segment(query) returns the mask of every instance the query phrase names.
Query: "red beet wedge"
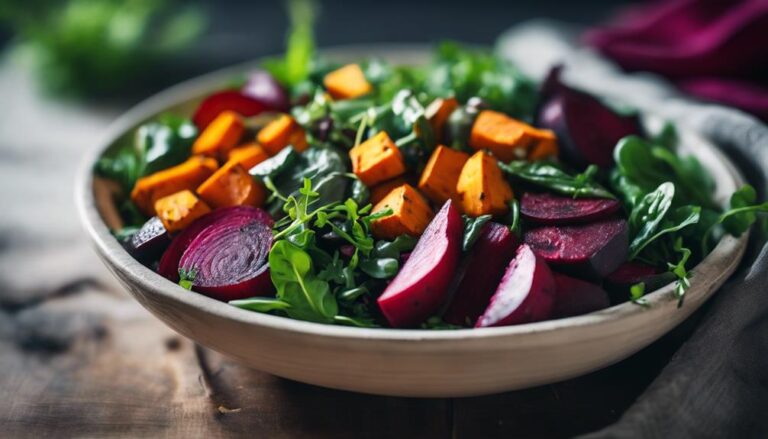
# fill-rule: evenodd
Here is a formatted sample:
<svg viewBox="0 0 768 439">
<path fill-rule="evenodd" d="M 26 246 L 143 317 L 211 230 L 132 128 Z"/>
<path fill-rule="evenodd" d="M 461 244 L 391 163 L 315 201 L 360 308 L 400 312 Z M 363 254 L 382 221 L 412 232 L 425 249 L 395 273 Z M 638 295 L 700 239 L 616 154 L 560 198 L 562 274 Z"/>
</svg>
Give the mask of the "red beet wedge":
<svg viewBox="0 0 768 439">
<path fill-rule="evenodd" d="M 140 262 L 144 264 L 148 264 L 158 258 L 166 248 L 170 244 L 171 240 L 161 220 L 157 217 L 152 217 L 130 238 L 126 244 L 126 248 L 130 254 Z"/>
<path fill-rule="evenodd" d="M 484 226 L 476 242 L 464 261 L 463 276 L 459 282 L 450 305 L 443 316 L 446 322 L 457 325 L 468 325 L 473 326 L 488 304 L 491 297 L 495 291 L 507 265 L 514 255 L 519 243 L 518 239 L 507 226 L 491 222 Z"/>
<path fill-rule="evenodd" d="M 520 213 L 528 221 L 539 224 L 556 225 L 593 222 L 610 217 L 620 209 L 620 204 L 617 200 L 601 198 L 575 198 L 555 195 L 547 193 L 524 193 L 520 201 Z"/>
<path fill-rule="evenodd" d="M 604 285 L 608 290 L 613 304 L 624 302 L 628 300 L 631 286 L 641 282 L 645 284 L 645 292 L 651 292 L 675 280 L 675 275 L 667 271 L 663 271 L 653 266 L 639 262 L 634 261 L 630 261 L 622 264 L 604 279 Z"/>
<path fill-rule="evenodd" d="M 602 278 L 613 271 L 626 260 L 628 249 L 628 230 L 626 221 L 622 219 L 609 219 L 585 225 L 557 226 L 550 226 L 533 229 L 525 233 L 524 240 L 535 252 L 555 268 L 577 277 L 586 278 Z"/>
<path fill-rule="evenodd" d="M 515 257 L 509 264 L 488 306 L 477 321 L 475 327 L 505 326 L 545 320 L 552 316 L 556 287 L 552 272 L 543 259 L 536 255 L 528 245 L 523 244 L 519 246 Z"/>
<path fill-rule="evenodd" d="M 553 273 L 556 286 L 556 292 L 554 310 L 555 317 L 566 317 L 584 314 L 606 308 L 610 305 L 608 294 L 603 288 L 596 284 L 558 273 Z"/>
<path fill-rule="evenodd" d="M 218 209 L 196 220 L 175 236 L 170 244 L 161 257 L 158 268 L 158 273 L 162 276 L 174 282 L 179 282 L 179 263 L 184 253 L 194 239 L 205 229 L 225 217 L 232 221 L 236 218 L 243 224 L 253 220 L 262 222 L 271 226 L 273 221 L 270 215 L 264 210 L 246 206 L 236 206 L 226 208 Z"/>
<path fill-rule="evenodd" d="M 272 222 L 263 220 L 262 215 L 253 215 L 249 218 L 237 215 L 225 215 L 218 219 L 199 233 L 191 242 L 179 261 L 179 270 L 192 274 L 192 289 L 196 291 L 222 301 L 227 301 L 275 293 L 269 274 L 268 265 L 268 256 L 272 243 Z"/>
<path fill-rule="evenodd" d="M 233 111 L 245 117 L 255 116 L 265 111 L 274 110 L 263 102 L 248 96 L 237 90 L 227 90 L 210 95 L 200 104 L 193 117 L 193 121 L 198 128 L 202 130 L 206 127 L 220 114 L 225 111 Z"/>
<path fill-rule="evenodd" d="M 398 328 L 416 326 L 435 314 L 445 299 L 460 256 L 463 224 L 460 214 L 449 200 L 444 205 L 428 226 L 400 271 L 377 300 L 380 309 L 391 326 Z"/>
</svg>

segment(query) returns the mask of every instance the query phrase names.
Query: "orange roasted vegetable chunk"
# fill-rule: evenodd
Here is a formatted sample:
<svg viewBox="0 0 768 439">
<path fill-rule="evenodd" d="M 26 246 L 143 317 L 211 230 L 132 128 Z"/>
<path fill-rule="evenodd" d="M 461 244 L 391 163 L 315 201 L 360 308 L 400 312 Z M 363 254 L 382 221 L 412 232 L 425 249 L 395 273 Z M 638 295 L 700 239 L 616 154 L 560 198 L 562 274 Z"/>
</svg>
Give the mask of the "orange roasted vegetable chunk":
<svg viewBox="0 0 768 439">
<path fill-rule="evenodd" d="M 446 200 L 451 199 L 456 200 L 457 193 L 456 186 L 462 169 L 464 165 L 469 158 L 469 155 L 463 152 L 443 146 L 438 146 L 432 154 L 423 171 L 419 182 L 418 187 L 427 197 L 437 205 L 442 205 Z"/>
<path fill-rule="evenodd" d="M 218 167 L 218 163 L 215 159 L 199 156 L 194 156 L 178 165 L 141 178 L 136 183 L 131 193 L 131 198 L 135 205 L 145 214 L 149 216 L 153 215 L 155 201 L 163 197 L 185 189 L 193 190 L 215 172 Z"/>
<path fill-rule="evenodd" d="M 404 176 L 400 176 L 390 180 L 388 180 L 373 187 L 370 190 L 369 202 L 374 205 L 375 205 L 380 201 L 394 189 L 408 182 Z"/>
<path fill-rule="evenodd" d="M 355 64 L 349 64 L 327 74 L 324 78 L 324 85 L 330 94 L 335 99 L 351 99 L 362 96 L 371 92 L 372 88 L 371 84 L 367 81 L 363 72 L 359 65 Z"/>
<path fill-rule="evenodd" d="M 282 113 L 279 117 L 269 123 L 260 130 L 257 136 L 258 141 L 269 155 L 274 155 L 290 144 L 299 152 L 303 152 L 308 146 L 304 130 L 298 124 L 292 116 Z"/>
<path fill-rule="evenodd" d="M 228 155 L 228 161 L 233 162 L 237 162 L 247 170 L 248 170 L 256 165 L 269 158 L 269 156 L 265 150 L 261 146 L 254 142 L 231 150 Z"/>
<path fill-rule="evenodd" d="M 527 157 L 528 151 L 537 141 L 540 131 L 523 122 L 512 118 L 502 113 L 490 110 L 484 110 L 479 113 L 472 127 L 469 140 L 469 145 L 476 150 L 488 149 L 501 161 L 508 162 L 517 159 L 523 159 Z"/>
<path fill-rule="evenodd" d="M 505 214 L 509 208 L 508 203 L 513 197 L 512 189 L 502 174 L 496 159 L 481 150 L 469 158 L 462 169 L 457 184 L 458 199 L 464 213 L 471 216 L 478 216 L 486 214 L 499 215 Z"/>
<path fill-rule="evenodd" d="M 371 230 L 374 236 L 379 239 L 394 239 L 401 235 L 406 234 L 416 237 L 421 235 L 433 217 L 433 212 L 425 198 L 414 188 L 408 184 L 404 184 L 391 191 L 387 196 L 374 206 L 372 212 L 380 212 L 390 208 L 394 212 L 390 215 L 371 222 Z"/>
<path fill-rule="evenodd" d="M 352 163 L 353 171 L 361 181 L 369 187 L 401 175 L 405 172 L 405 165 L 401 152 L 391 139 L 386 132 L 382 131 L 349 151 L 350 158 Z"/>
<path fill-rule="evenodd" d="M 425 114 L 432 128 L 436 141 L 441 142 L 442 140 L 445 124 L 450 116 L 458 107 L 458 101 L 454 98 L 436 98 L 426 109 Z"/>
<path fill-rule="evenodd" d="M 556 136 L 553 131 L 545 129 L 537 129 L 533 128 L 531 132 L 534 142 L 531 147 L 527 158 L 530 161 L 540 160 L 552 157 L 556 157 L 559 153 L 559 149 Z"/>
<path fill-rule="evenodd" d="M 226 157 L 227 152 L 232 148 L 237 145 L 244 132 L 245 128 L 243 121 L 240 115 L 232 111 L 224 111 L 215 118 L 200 134 L 194 143 L 192 149 L 192 153 L 222 158 Z"/>
<path fill-rule="evenodd" d="M 185 189 L 157 200 L 154 205 L 155 212 L 162 222 L 166 230 L 171 233 L 181 230 L 187 227 L 191 222 L 207 213 L 211 210 L 207 204 L 201 200 L 193 193 L 189 190 Z"/>
<path fill-rule="evenodd" d="M 227 162 L 197 188 L 197 192 L 201 199 L 214 208 L 242 205 L 259 206 L 265 201 L 266 195 L 265 188 L 254 180 L 246 170 L 238 162 Z"/>
</svg>

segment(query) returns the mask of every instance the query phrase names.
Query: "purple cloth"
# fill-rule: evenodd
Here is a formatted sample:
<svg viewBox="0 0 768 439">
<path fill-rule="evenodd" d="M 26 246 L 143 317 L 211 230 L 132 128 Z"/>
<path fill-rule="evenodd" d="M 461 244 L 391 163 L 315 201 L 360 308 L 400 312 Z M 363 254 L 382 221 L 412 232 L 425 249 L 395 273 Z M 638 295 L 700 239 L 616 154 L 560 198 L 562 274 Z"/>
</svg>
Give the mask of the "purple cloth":
<svg viewBox="0 0 768 439">
<path fill-rule="evenodd" d="M 666 2 L 653 3 L 627 10 L 605 27 L 586 32 L 585 42 L 629 71 L 648 71 L 657 73 L 670 79 L 684 91 L 702 99 L 721 103 L 747 111 L 768 121 L 768 0 L 674 0 Z"/>
</svg>

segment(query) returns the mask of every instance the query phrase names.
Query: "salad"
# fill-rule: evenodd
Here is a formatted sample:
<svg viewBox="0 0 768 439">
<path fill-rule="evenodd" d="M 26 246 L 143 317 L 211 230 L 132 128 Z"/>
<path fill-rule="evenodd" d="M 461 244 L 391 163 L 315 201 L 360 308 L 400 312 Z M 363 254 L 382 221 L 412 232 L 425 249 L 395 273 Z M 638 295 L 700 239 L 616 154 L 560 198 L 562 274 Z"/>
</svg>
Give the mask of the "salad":
<svg viewBox="0 0 768 439">
<path fill-rule="evenodd" d="M 430 63 L 423 66 L 392 65 L 374 58 L 340 65 L 315 54 L 311 33 L 311 11 L 294 6 L 295 22 L 285 58 L 271 60 L 231 87 L 205 97 L 192 115 L 165 114 L 136 128 L 135 136 L 99 159 L 94 171 L 121 188 L 114 194 L 126 227 L 114 233 L 137 260 L 187 289 L 247 310 L 314 322 L 369 327 L 444 329 L 512 325 L 587 313 L 630 300 L 643 307 L 645 293 L 672 282 L 682 307 L 693 267 L 705 257 L 724 234 L 744 234 L 768 203 L 756 204 L 756 191 L 747 185 L 734 192 L 725 208 L 714 201 L 714 180 L 696 158 L 678 153 L 676 130 L 669 123 L 659 133 L 647 133 L 636 115 L 562 83 L 557 67 L 541 85 L 526 78 L 512 64 L 484 50 L 447 43 L 438 46 Z"/>
</svg>

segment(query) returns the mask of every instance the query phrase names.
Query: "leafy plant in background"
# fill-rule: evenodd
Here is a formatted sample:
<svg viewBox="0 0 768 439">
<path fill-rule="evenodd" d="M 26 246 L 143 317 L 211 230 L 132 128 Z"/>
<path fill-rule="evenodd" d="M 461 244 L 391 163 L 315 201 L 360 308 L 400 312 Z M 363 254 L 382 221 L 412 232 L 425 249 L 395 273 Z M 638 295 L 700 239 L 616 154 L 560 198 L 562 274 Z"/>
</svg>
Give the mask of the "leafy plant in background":
<svg viewBox="0 0 768 439">
<path fill-rule="evenodd" d="M 60 94 L 84 96 L 113 93 L 150 70 L 152 65 L 185 48 L 197 38 L 205 28 L 206 19 L 198 7 L 171 0 L 71 0 L 60 2 L 44 1 L 5 2 L 0 10 L 0 19 L 15 33 L 14 56 L 34 69 L 44 89 Z"/>
</svg>

